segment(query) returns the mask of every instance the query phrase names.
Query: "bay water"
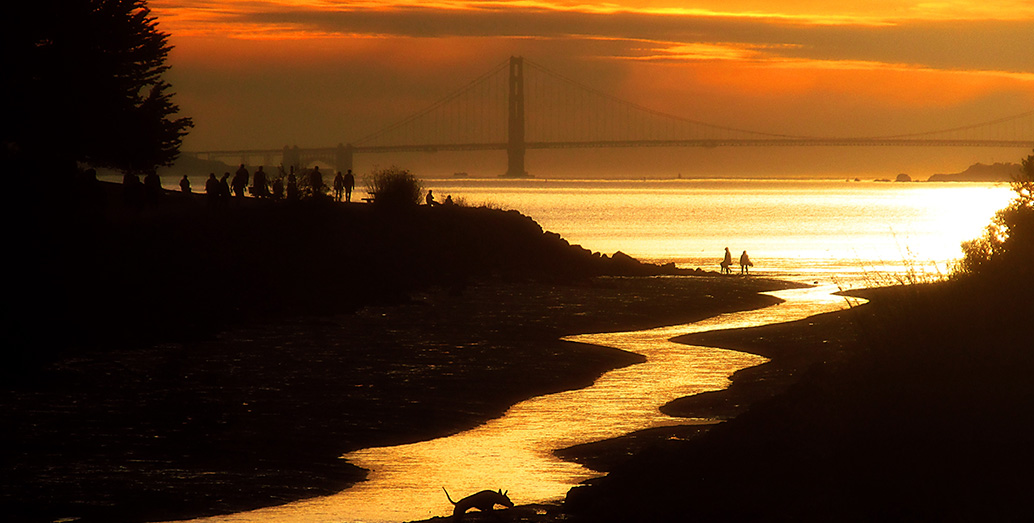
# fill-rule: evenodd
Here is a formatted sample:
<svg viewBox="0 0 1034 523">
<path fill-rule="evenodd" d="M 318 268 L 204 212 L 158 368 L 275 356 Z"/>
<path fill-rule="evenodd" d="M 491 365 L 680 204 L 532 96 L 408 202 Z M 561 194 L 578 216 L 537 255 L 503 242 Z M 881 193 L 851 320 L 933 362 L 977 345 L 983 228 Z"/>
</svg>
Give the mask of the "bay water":
<svg viewBox="0 0 1034 523">
<path fill-rule="evenodd" d="M 619 251 L 641 260 L 660 263 L 674 262 L 679 267 L 717 270 L 727 246 L 736 262 L 744 250 L 754 264 L 753 274 L 794 279 L 834 278 L 893 278 L 910 270 L 934 276 L 948 272 L 952 261 L 962 256 L 961 242 L 978 237 L 996 211 L 1007 205 L 1013 195 L 1007 183 L 902 183 L 829 180 L 538 180 L 477 180 L 455 179 L 424 182 L 440 202 L 448 196 L 463 203 L 518 210 L 536 220 L 542 227 L 592 251 L 610 255 Z"/>
</svg>

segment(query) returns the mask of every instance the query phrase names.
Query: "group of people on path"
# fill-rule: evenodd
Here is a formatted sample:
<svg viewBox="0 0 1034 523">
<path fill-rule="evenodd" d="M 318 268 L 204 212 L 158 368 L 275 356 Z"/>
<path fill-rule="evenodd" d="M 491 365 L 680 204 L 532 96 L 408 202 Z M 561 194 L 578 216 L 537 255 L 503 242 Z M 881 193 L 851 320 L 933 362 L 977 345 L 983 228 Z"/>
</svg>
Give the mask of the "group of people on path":
<svg viewBox="0 0 1034 523">
<path fill-rule="evenodd" d="M 726 247 L 723 260 L 720 264 L 722 274 L 732 274 L 731 266 L 733 265 L 733 261 L 731 253 L 728 247 Z M 749 267 L 753 266 L 745 249 L 739 257 L 739 263 L 741 270 L 741 274 L 749 274 Z"/>
<path fill-rule="evenodd" d="M 355 184 L 355 179 L 350 168 L 343 176 L 339 170 L 337 173 L 333 181 L 334 200 L 340 202 L 343 197 L 345 202 L 350 202 L 351 194 Z"/>
<path fill-rule="evenodd" d="M 298 179 L 293 166 L 287 174 L 281 165 L 278 174 L 270 184 L 263 166 L 259 166 L 252 176 L 245 165 L 241 164 L 231 180 L 229 171 L 219 178 L 214 173 L 210 173 L 205 186 L 205 192 L 208 197 L 209 205 L 213 207 L 222 207 L 228 205 L 232 195 L 236 198 L 243 198 L 250 185 L 250 193 L 257 198 L 270 198 L 275 201 L 284 200 L 298 200 L 301 196 Z M 352 190 L 355 186 L 355 177 L 350 169 L 345 173 L 337 172 L 333 181 L 334 201 L 350 202 Z M 310 196 L 324 195 L 325 187 L 322 174 L 317 165 L 308 174 L 306 188 Z M 185 174 L 179 182 L 181 192 L 187 194 L 192 193 L 189 178 Z"/>
<path fill-rule="evenodd" d="M 123 177 L 123 196 L 124 202 L 129 208 L 139 209 L 145 205 L 156 205 L 162 196 L 163 192 L 159 176 L 153 169 L 147 173 L 142 182 L 137 174 L 130 172 L 125 173 Z M 92 177 L 96 178 L 96 172 L 94 169 Z"/>
</svg>

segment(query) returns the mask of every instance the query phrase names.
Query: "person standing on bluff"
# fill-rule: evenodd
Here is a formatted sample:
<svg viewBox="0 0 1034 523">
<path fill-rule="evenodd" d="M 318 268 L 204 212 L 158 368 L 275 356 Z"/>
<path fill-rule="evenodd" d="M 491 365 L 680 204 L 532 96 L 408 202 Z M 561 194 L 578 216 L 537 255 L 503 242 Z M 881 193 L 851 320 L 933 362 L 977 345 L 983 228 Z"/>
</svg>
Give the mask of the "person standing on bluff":
<svg viewBox="0 0 1034 523">
<path fill-rule="evenodd" d="M 348 169 L 344 177 L 344 181 L 345 201 L 350 202 L 351 193 L 355 185 L 355 178 L 353 174 L 351 169 Z"/>
<path fill-rule="evenodd" d="M 220 183 L 215 174 L 211 172 L 205 184 L 206 199 L 210 208 L 215 208 L 219 206 L 220 190 Z"/>
<path fill-rule="evenodd" d="M 267 181 L 267 177 L 263 166 L 259 166 L 253 177 L 252 195 L 259 198 L 266 198 L 270 195 Z"/>
<path fill-rule="evenodd" d="M 344 178 L 341 172 L 337 171 L 333 181 L 334 201 L 341 202 L 342 200 L 344 188 Z"/>
<path fill-rule="evenodd" d="M 242 163 L 234 175 L 231 182 L 234 196 L 239 198 L 243 198 L 245 189 L 248 184 L 249 174 L 248 170 L 245 167 Z"/>
<path fill-rule="evenodd" d="M 310 196 L 315 198 L 323 195 L 323 190 L 324 184 L 322 174 L 319 170 L 319 166 L 314 166 L 314 167 L 309 176 L 309 184 Z"/>
<path fill-rule="evenodd" d="M 218 193 L 219 197 L 219 205 L 224 208 L 228 205 L 231 195 L 229 182 L 230 174 L 229 172 L 225 172 L 219 182 L 219 189 Z"/>
<path fill-rule="evenodd" d="M 287 179 L 286 196 L 288 201 L 295 201 L 299 199 L 298 186 L 297 182 L 297 178 L 294 172 L 294 168 L 292 167 Z"/>
</svg>

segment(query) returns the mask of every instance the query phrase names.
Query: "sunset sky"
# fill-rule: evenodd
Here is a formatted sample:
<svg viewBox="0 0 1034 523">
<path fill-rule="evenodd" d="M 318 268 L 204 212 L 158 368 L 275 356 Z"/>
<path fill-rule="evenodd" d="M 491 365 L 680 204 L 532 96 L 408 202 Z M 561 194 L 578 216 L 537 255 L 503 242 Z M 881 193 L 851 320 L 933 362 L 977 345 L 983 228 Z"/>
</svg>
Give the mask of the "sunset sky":
<svg viewBox="0 0 1034 523">
<path fill-rule="evenodd" d="M 1034 109 L 1034 0 L 971 0 L 919 1 L 732 0 L 587 2 L 493 1 L 388 2 L 152 0 L 149 5 L 174 44 L 169 74 L 182 112 L 197 124 L 184 143 L 184 150 L 324 147 L 353 141 L 422 109 L 516 54 L 609 94 L 666 113 L 715 124 L 782 134 L 829 136 L 893 135 L 954 127 L 1011 116 Z M 828 170 L 837 158 L 887 158 L 870 168 L 935 169 L 963 162 L 1016 161 L 1023 150 L 913 151 L 870 149 L 848 152 L 806 151 L 814 161 L 806 168 L 800 151 L 717 151 L 655 149 L 600 153 L 593 157 L 670 157 L 657 168 L 665 172 L 738 165 L 741 171 L 792 159 L 786 169 Z M 505 169 L 503 153 L 466 154 L 430 161 L 441 169 L 487 169 Z M 559 152 L 529 153 L 529 170 L 546 169 Z M 368 160 L 377 163 L 422 162 L 411 157 Z M 586 153 L 571 152 L 565 158 L 583 161 Z M 751 163 L 736 159 L 756 155 Z"/>
</svg>

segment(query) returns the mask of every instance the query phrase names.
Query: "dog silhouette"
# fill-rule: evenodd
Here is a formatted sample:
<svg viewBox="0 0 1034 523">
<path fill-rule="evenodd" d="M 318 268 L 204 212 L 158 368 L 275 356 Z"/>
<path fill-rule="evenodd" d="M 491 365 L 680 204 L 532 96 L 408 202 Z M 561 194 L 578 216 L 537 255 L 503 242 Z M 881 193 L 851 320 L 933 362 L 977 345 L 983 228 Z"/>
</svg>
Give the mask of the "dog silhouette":
<svg viewBox="0 0 1034 523">
<path fill-rule="evenodd" d="M 461 521 L 467 511 L 472 508 L 476 508 L 483 512 L 491 512 L 497 504 L 510 508 L 514 507 L 514 505 L 505 492 L 501 490 L 497 491 L 485 490 L 476 493 L 463 498 L 458 501 L 453 501 L 447 490 L 443 487 L 448 500 L 454 505 L 453 517 L 455 521 Z"/>
</svg>

